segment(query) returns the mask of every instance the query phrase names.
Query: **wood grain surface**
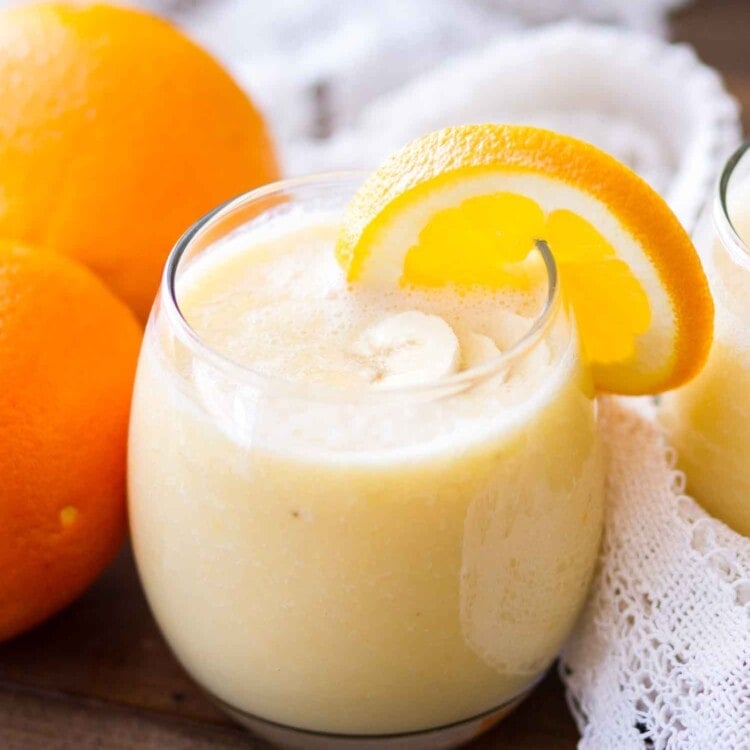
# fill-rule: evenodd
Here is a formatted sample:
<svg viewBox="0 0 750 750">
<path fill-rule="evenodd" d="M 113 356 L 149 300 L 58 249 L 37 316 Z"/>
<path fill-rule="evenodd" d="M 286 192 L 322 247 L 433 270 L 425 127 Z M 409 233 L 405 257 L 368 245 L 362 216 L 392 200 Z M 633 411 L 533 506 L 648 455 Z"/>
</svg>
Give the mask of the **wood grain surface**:
<svg viewBox="0 0 750 750">
<path fill-rule="evenodd" d="M 107 572 L 82 599 L 42 627 L 0 647 L 0 750 L 223 750 L 268 748 L 265 744 L 231 723 L 213 706 L 176 663 L 154 625 L 137 580 L 130 551 L 126 548 Z M 693 42 L 703 59 L 723 72 L 730 90 L 743 102 L 745 131 L 750 131 L 750 0 L 703 0 L 678 13 L 672 21 L 673 38 Z M 576 747 L 578 734 L 567 709 L 560 682 L 552 674 L 512 716 L 472 746 L 475 750 L 571 750 Z"/>
</svg>

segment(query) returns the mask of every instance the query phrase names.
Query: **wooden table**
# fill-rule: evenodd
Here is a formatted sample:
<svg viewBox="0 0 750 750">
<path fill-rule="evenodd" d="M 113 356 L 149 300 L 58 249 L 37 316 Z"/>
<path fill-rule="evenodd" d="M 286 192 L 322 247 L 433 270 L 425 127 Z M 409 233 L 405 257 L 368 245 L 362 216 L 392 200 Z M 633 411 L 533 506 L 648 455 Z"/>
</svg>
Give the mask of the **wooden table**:
<svg viewBox="0 0 750 750">
<path fill-rule="evenodd" d="M 268 747 L 226 720 L 182 671 L 167 649 L 152 620 L 137 581 L 130 552 L 126 548 L 106 575 L 78 602 L 46 625 L 0 648 L 0 750 L 224 750 Z M 705 60 L 724 72 L 730 89 L 745 103 L 745 129 L 750 132 L 750 0 L 704 0 L 681 12 L 673 21 L 673 37 L 694 43 Z M 472 746 L 475 750 L 497 748 L 508 750 L 570 750 L 576 746 L 577 730 L 568 713 L 559 681 L 553 674 L 510 718 Z"/>
</svg>

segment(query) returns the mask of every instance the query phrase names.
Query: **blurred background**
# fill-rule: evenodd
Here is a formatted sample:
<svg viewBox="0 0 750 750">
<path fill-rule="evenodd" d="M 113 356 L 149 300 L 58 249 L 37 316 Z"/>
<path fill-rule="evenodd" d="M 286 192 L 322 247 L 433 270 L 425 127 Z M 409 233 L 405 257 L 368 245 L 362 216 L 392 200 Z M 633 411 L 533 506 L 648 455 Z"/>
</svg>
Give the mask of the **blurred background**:
<svg viewBox="0 0 750 750">
<path fill-rule="evenodd" d="M 320 139 L 354 125 L 369 103 L 456 55 L 488 45 L 504 35 L 512 35 L 526 28 L 568 19 L 601 22 L 665 37 L 668 33 L 667 14 L 688 0 L 409 0 L 273 0 L 140 0 L 139 5 L 170 16 L 229 67 L 265 111 L 278 140 L 286 143 L 308 138 Z"/>
</svg>

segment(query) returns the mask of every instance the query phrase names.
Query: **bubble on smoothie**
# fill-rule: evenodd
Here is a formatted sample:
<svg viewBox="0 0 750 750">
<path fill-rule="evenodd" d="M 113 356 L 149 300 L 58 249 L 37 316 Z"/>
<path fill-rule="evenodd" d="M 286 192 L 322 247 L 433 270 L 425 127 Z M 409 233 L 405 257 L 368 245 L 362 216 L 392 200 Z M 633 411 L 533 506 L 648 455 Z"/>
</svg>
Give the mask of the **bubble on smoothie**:
<svg viewBox="0 0 750 750">
<path fill-rule="evenodd" d="M 546 289 L 504 290 L 438 288 L 426 290 L 412 288 L 374 289 L 362 284 L 349 285 L 333 251 L 339 227 L 337 221 L 324 222 L 314 215 L 301 223 L 274 234 L 271 227 L 258 232 L 236 233 L 218 249 L 211 249 L 203 260 L 190 266 L 178 286 L 181 307 L 192 328 L 213 348 L 238 363 L 262 375 L 283 380 L 358 389 L 374 383 L 373 368 L 365 367 L 353 344 L 364 331 L 385 320 L 412 311 L 440 318 L 473 353 L 460 367 L 465 370 L 491 358 L 491 345 L 501 353 L 509 350 L 529 333 L 546 300 Z M 477 354 L 471 341 L 484 341 L 485 355 Z"/>
</svg>

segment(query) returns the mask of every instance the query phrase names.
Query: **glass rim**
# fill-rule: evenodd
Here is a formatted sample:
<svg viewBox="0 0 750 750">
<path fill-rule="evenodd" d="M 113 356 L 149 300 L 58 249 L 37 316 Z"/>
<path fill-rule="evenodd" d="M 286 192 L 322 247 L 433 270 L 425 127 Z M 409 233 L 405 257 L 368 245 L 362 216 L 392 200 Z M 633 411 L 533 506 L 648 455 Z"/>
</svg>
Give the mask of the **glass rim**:
<svg viewBox="0 0 750 750">
<path fill-rule="evenodd" d="M 723 168 L 717 186 L 713 209 L 713 224 L 722 244 L 734 259 L 746 266 L 750 267 L 750 244 L 741 237 L 731 217 L 728 204 L 730 185 L 736 169 L 746 156 L 750 155 L 750 140 L 746 140 L 736 149 L 728 159 Z"/>
<path fill-rule="evenodd" d="M 523 356 L 539 342 L 560 303 L 559 277 L 556 263 L 546 241 L 536 240 L 535 249 L 542 256 L 547 278 L 547 291 L 543 305 L 527 331 L 506 350 L 479 365 L 429 383 L 358 390 L 320 384 L 290 381 L 279 376 L 267 375 L 236 361 L 211 345 L 190 325 L 179 304 L 177 290 L 177 276 L 182 258 L 202 233 L 237 211 L 253 203 L 287 191 L 308 187 L 333 185 L 356 181 L 361 183 L 369 173 L 362 170 L 340 170 L 278 180 L 245 192 L 219 205 L 204 215 L 183 233 L 170 252 L 163 271 L 160 287 L 160 307 L 164 309 L 171 329 L 196 356 L 228 374 L 236 380 L 247 383 L 265 392 L 274 392 L 310 401 L 327 402 L 357 402 L 388 399 L 396 397 L 433 395 L 437 397 L 469 387 L 501 372 L 507 365 Z"/>
</svg>

